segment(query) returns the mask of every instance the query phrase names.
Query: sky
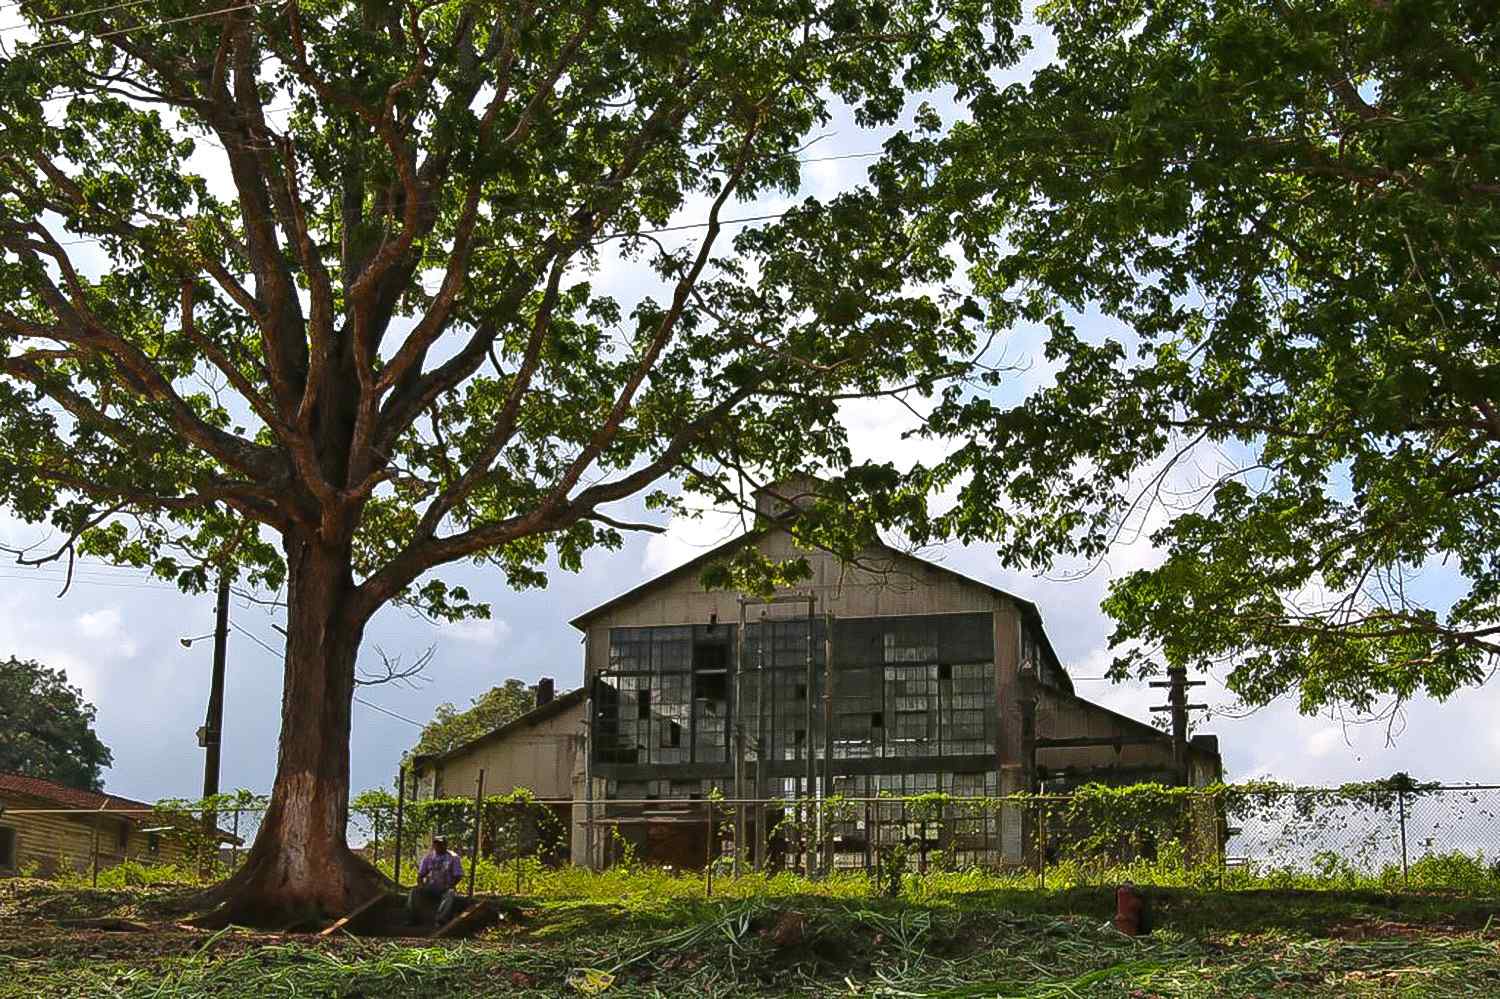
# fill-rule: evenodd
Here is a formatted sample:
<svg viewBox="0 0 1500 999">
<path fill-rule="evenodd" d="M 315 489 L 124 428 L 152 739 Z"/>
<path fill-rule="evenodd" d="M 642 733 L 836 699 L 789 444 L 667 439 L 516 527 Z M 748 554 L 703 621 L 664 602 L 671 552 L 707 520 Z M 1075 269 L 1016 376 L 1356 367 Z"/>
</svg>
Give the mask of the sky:
<svg viewBox="0 0 1500 999">
<path fill-rule="evenodd" d="M 108 790 L 137 799 L 198 796 L 204 756 L 194 737 L 205 711 L 213 642 L 180 640 L 208 635 L 213 629 L 213 594 L 187 595 L 129 569 L 82 563 L 69 590 L 61 597 L 62 569 L 0 564 L 0 657 L 14 655 L 61 668 L 97 709 L 97 732 L 115 756 L 105 778 Z M 631 535 L 620 551 L 589 554 L 579 574 L 552 569 L 546 589 L 513 592 L 499 571 L 456 565 L 441 574 L 493 608 L 490 620 L 436 625 L 396 607 L 381 610 L 367 629 L 362 666 L 379 665 L 377 649 L 409 661 L 433 647 L 433 660 L 420 683 L 361 688 L 353 713 L 352 782 L 354 789 L 391 785 L 401 755 L 440 702 L 462 705 L 508 678 L 554 677 L 562 691 L 581 682 L 581 636 L 566 623 L 575 616 L 733 536 L 738 520 L 711 512 L 701 518 L 674 518 L 662 535 Z M 1327 715 L 1304 717 L 1289 703 L 1278 703 L 1242 717 L 1229 713 L 1233 701 L 1215 678 L 1196 696 L 1214 707 L 1196 730 L 1218 734 L 1229 778 L 1271 777 L 1310 785 L 1382 777 L 1400 770 L 1424 779 L 1491 782 L 1500 748 L 1500 685 L 1462 692 L 1442 705 L 1420 699 L 1406 707 L 1403 726 L 1353 725 Z M 1144 720 L 1162 693 L 1139 685 L 1104 682 L 1111 624 L 1098 607 L 1110 579 L 1160 558 L 1143 537 L 1117 548 L 1101 569 L 1082 579 L 1045 578 L 1002 565 L 982 545 L 927 548 L 924 555 L 1038 604 L 1049 636 L 1082 695 Z M 225 703 L 222 788 L 267 791 L 275 774 L 281 688 L 279 610 L 236 597 L 232 602 Z M 886 132 L 862 132 L 842 115 L 809 150 L 801 195 L 827 196 L 861 180 L 868 159 L 821 159 L 877 150 Z M 843 413 L 856 456 L 910 462 L 924 445 L 901 438 L 915 418 L 897 402 L 848 403 Z M 1020 369 L 1003 391 L 1013 399 L 1046 384 L 1053 372 L 1040 356 L 1039 332 L 1022 328 L 999 347 Z M 605 255 L 594 281 L 627 304 L 652 284 L 638 266 Z M 13 547 L 44 541 L 48 533 L 0 510 L 0 542 Z M 735 215 L 753 215 L 785 208 L 789 198 L 740 205 Z M 204 147 L 201 168 L 223 179 L 211 147 Z M 1080 316 L 1087 335 L 1103 336 L 1103 322 Z M 646 514 L 625 504 L 611 512 L 631 520 Z"/>
</svg>

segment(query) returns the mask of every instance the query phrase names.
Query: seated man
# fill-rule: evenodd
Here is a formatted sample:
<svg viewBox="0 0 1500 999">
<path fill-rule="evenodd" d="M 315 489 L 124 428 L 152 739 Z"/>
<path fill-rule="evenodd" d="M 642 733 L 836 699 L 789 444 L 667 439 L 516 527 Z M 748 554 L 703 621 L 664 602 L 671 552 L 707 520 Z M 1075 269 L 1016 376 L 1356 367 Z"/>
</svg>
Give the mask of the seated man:
<svg viewBox="0 0 1500 999">
<path fill-rule="evenodd" d="M 438 899 L 435 924 L 440 927 L 450 919 L 458 902 L 458 898 L 455 890 L 462 880 L 464 873 L 462 864 L 457 854 L 448 851 L 444 837 L 434 835 L 430 851 L 424 856 L 419 865 L 417 885 L 410 891 L 407 902 L 407 918 L 409 924 L 414 925 L 419 921 L 417 911 L 419 896 Z"/>
</svg>

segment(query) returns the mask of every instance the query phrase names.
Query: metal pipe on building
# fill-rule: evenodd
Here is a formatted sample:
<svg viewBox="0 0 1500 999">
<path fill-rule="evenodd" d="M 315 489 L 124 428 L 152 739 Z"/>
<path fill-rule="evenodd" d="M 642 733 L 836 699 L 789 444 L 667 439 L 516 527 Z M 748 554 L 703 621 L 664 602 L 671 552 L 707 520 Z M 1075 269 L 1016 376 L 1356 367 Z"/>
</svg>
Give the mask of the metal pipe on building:
<svg viewBox="0 0 1500 999">
<path fill-rule="evenodd" d="M 823 757 L 823 792 L 825 800 L 833 795 L 834 713 L 834 663 L 833 616 L 825 602 L 824 612 L 825 640 L 824 656 L 823 731 L 824 752 Z M 825 872 L 831 873 L 834 865 L 833 850 L 833 835 L 831 823 L 825 823 L 824 850 L 823 864 Z"/>
<path fill-rule="evenodd" d="M 739 612 L 736 639 L 734 702 L 731 710 L 734 724 L 735 759 L 734 772 L 734 796 L 736 800 L 736 822 L 734 843 L 733 874 L 737 879 L 741 873 L 741 866 L 746 834 L 746 823 L 744 775 L 745 765 L 745 737 L 743 716 L 744 638 L 746 626 L 746 605 L 744 597 L 738 599 Z"/>
<path fill-rule="evenodd" d="M 591 733 L 595 723 L 594 712 L 594 700 L 591 696 L 585 700 L 583 741 L 584 767 L 585 822 L 583 828 L 583 866 L 590 871 L 597 869 L 595 857 L 594 792 L 592 773 L 592 742 Z"/>
<path fill-rule="evenodd" d="M 760 629 L 758 633 L 755 764 L 755 796 L 757 800 L 754 807 L 755 825 L 754 847 L 752 860 L 754 869 L 760 871 L 765 869 L 768 840 L 766 827 L 768 811 L 766 801 L 768 796 L 766 706 L 769 699 L 767 695 L 766 658 L 767 634 L 769 628 L 767 614 L 763 608 L 760 615 Z"/>
<path fill-rule="evenodd" d="M 810 830 L 808 821 L 813 815 L 813 803 L 817 797 L 817 775 L 814 691 L 816 687 L 815 656 L 814 657 L 816 597 L 810 592 L 807 598 L 805 732 L 803 747 L 806 757 L 805 765 L 806 779 L 806 814 L 801 816 L 799 846 L 803 852 L 807 874 L 811 874 L 815 865 L 814 859 L 816 838 Z"/>
</svg>

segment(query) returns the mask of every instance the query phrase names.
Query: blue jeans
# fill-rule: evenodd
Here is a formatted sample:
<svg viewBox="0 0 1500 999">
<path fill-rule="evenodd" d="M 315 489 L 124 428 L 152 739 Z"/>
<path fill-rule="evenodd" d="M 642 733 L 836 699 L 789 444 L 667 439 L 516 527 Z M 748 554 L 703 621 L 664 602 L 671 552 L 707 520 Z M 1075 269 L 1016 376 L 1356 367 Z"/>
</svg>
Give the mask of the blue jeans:
<svg viewBox="0 0 1500 999">
<path fill-rule="evenodd" d="M 420 898 L 438 899 L 435 921 L 435 925 L 442 926 L 450 919 L 458 902 L 458 896 L 453 889 L 441 889 L 429 882 L 416 885 L 409 893 L 406 906 L 407 918 L 410 923 L 415 924 L 418 920 L 418 906 Z"/>
</svg>

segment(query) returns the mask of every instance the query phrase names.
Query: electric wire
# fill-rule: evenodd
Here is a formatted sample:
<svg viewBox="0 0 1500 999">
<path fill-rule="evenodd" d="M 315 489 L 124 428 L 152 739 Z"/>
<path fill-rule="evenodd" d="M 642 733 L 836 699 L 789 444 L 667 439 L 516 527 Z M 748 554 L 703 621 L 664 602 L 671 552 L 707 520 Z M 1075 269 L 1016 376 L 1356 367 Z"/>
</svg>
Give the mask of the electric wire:
<svg viewBox="0 0 1500 999">
<path fill-rule="evenodd" d="M 590 242 L 595 245 L 612 240 L 647 235 L 654 235 L 705 228 L 712 224 L 708 222 L 697 222 L 651 229 L 635 230 L 624 230 L 600 235 Z M 862 152 L 796 160 L 800 164 L 806 164 L 883 156 L 883 151 Z M 745 224 L 782 218 L 789 212 L 720 220 L 719 225 Z M 102 243 L 105 237 L 85 237 L 57 241 L 60 246 Z M 252 222 L 267 222 L 279 225 L 282 220 L 272 217 L 242 220 Z M 224 149 L 223 145 L 201 136 L 193 139 Z"/>
<path fill-rule="evenodd" d="M 398 713 L 354 694 L 352 699 L 372 709 L 385 714 L 419 728 L 426 728 L 425 724 Z M 285 654 L 284 650 L 278 650 L 232 620 L 228 622 L 230 627 L 257 644 L 267 652 L 278 659 L 284 659 Z"/>
<path fill-rule="evenodd" d="M 75 573 L 73 584 L 110 586 L 121 588 L 136 588 L 181 591 L 174 587 L 163 583 L 112 581 L 84 578 Z M 63 577 L 36 573 L 14 574 L 0 573 L 0 580 L 9 580 L 60 583 L 65 581 Z M 419 728 L 425 728 L 424 724 L 354 694 L 353 699 L 368 707 Z M 228 625 L 238 633 L 259 645 L 268 653 L 280 659 L 284 658 L 284 651 L 277 650 L 254 634 L 231 620 Z"/>
<path fill-rule="evenodd" d="M 120 2 L 79 11 L 47 17 L 35 23 L 21 22 L 0 26 L 0 32 L 50 25 L 78 18 L 124 9 L 138 7 L 154 2 L 154 0 L 125 0 Z M 20 2 L 11 4 L 0 4 L 0 9 L 20 6 Z"/>
<path fill-rule="evenodd" d="M 85 33 L 88 39 L 100 40 L 126 34 L 157 30 L 170 25 L 201 20 L 239 11 L 263 7 L 280 0 L 246 0 L 246 2 L 209 11 L 97 33 Z M 79 44 L 84 40 L 64 39 L 28 47 L 25 52 L 29 54 L 56 48 Z"/>
</svg>

